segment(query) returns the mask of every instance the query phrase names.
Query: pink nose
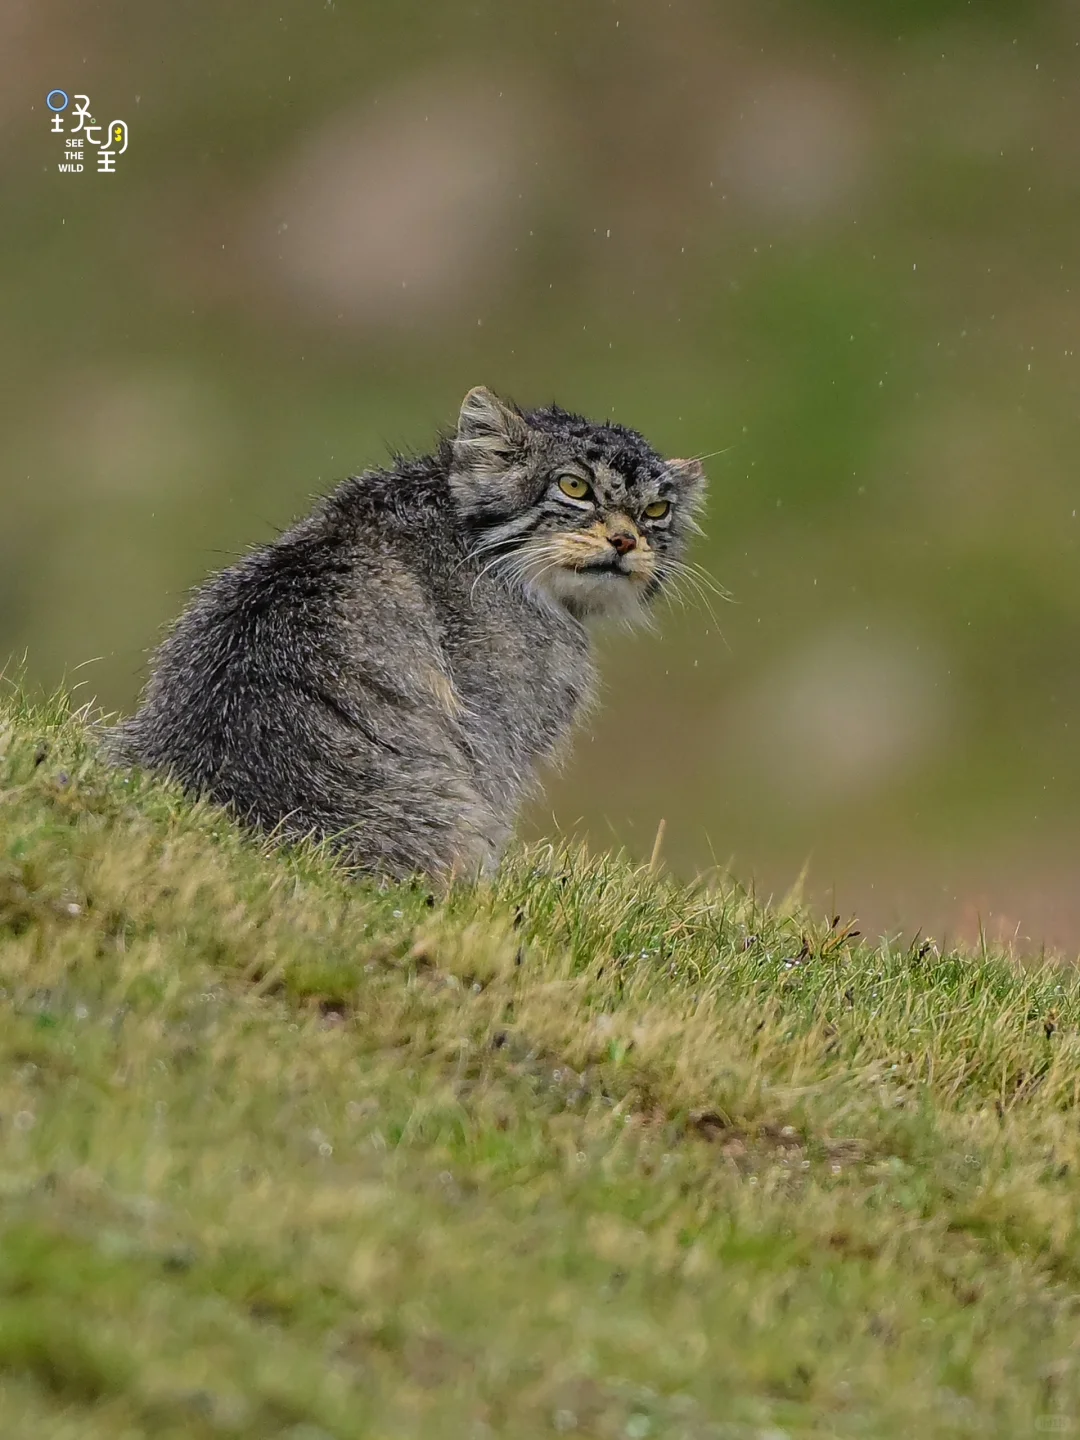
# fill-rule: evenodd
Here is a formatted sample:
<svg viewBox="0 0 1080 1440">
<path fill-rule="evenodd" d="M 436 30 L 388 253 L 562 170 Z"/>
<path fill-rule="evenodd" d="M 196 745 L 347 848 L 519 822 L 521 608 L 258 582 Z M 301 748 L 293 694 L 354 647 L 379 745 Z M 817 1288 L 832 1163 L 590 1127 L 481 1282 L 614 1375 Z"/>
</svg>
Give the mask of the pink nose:
<svg viewBox="0 0 1080 1440">
<path fill-rule="evenodd" d="M 619 555 L 624 555 L 634 549 L 637 543 L 636 537 L 630 533 L 620 532 L 608 536 L 610 544 L 614 547 Z"/>
</svg>

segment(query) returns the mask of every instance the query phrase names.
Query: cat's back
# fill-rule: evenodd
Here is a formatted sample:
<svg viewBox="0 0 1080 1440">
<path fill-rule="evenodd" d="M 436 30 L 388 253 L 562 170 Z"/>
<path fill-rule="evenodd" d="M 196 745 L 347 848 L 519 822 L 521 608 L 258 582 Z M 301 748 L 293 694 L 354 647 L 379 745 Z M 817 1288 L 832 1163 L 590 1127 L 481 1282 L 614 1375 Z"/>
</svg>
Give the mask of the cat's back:
<svg viewBox="0 0 1080 1440">
<path fill-rule="evenodd" d="M 159 651 L 157 670 L 198 645 L 203 663 L 211 661 L 214 666 L 249 663 L 254 670 L 278 647 L 283 647 L 275 660 L 289 672 L 323 656 L 314 639 L 328 640 L 338 628 L 343 603 L 359 597 L 373 620 L 380 612 L 420 611 L 431 603 L 422 581 L 425 554 L 418 540 L 426 533 L 446 532 L 448 502 L 428 475 L 415 477 L 423 483 L 395 483 L 392 473 L 374 471 L 350 478 L 318 502 L 313 510 L 272 542 L 257 547 L 202 585 Z"/>
<path fill-rule="evenodd" d="M 415 553 L 418 532 L 441 525 L 437 514 L 445 508 L 433 485 L 392 488 L 385 473 L 373 472 L 348 480 L 276 540 L 257 548 L 202 584 L 159 648 L 139 712 L 112 732 L 111 747 L 117 758 L 175 771 L 192 784 L 207 785 L 226 769 L 248 766 L 277 739 L 293 735 L 299 748 L 314 706 L 362 729 L 368 724 L 363 713 L 364 678 L 385 697 L 397 670 L 407 675 L 410 660 L 435 642 L 434 606 Z"/>
</svg>

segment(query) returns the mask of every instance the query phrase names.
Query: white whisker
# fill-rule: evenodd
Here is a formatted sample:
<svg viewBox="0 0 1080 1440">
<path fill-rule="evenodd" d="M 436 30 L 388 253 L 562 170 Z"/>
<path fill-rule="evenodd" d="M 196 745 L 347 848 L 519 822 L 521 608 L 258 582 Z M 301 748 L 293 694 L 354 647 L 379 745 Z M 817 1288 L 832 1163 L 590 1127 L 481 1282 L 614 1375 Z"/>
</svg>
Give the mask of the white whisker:
<svg viewBox="0 0 1080 1440">
<path fill-rule="evenodd" d="M 692 460 L 700 462 L 726 454 L 736 448 L 743 441 L 737 441 L 726 447 L 709 452 L 690 457 Z"/>
<path fill-rule="evenodd" d="M 498 536 L 489 539 L 483 543 L 466 552 L 451 569 L 451 575 L 455 574 L 462 566 L 478 559 L 485 555 L 513 544 L 512 537 L 504 537 Z"/>
<path fill-rule="evenodd" d="M 699 566 L 671 558 L 665 558 L 658 565 L 657 574 L 665 593 L 670 593 L 673 599 L 684 607 L 688 607 L 688 593 L 702 606 L 717 629 L 723 635 L 709 595 L 731 602 L 732 596 Z"/>
</svg>

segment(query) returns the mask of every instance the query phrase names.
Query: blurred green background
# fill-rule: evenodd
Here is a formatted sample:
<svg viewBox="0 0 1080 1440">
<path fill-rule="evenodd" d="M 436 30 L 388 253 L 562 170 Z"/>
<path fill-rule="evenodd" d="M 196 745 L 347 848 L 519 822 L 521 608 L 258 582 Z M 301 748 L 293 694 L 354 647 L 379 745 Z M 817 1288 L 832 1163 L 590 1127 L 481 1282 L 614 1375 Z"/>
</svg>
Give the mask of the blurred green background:
<svg viewBox="0 0 1080 1440">
<path fill-rule="evenodd" d="M 0 408 L 0 655 L 23 655 L 34 683 L 69 681 L 110 709 L 131 707 L 145 673 L 146 651 L 194 581 L 307 509 L 310 495 L 400 447 L 425 448 L 471 384 L 486 383 L 527 405 L 549 401 L 637 426 L 669 454 L 712 453 L 708 538 L 696 553 L 736 602 L 665 614 L 660 634 L 605 642 L 605 708 L 527 823 L 532 834 L 574 831 L 647 857 L 663 817 L 667 862 L 686 876 L 719 861 L 764 895 L 788 889 L 807 862 L 809 894 L 879 931 L 1012 935 L 1080 952 L 1080 592 L 1076 463 L 1080 380 L 1080 13 L 1074 3 L 814 0 L 597 0 L 594 4 L 398 3 L 10 0 L 0 10 Z M 127 120 L 131 143 L 112 173 L 64 173 L 44 96 L 55 87 L 89 96 L 95 121 Z"/>
</svg>

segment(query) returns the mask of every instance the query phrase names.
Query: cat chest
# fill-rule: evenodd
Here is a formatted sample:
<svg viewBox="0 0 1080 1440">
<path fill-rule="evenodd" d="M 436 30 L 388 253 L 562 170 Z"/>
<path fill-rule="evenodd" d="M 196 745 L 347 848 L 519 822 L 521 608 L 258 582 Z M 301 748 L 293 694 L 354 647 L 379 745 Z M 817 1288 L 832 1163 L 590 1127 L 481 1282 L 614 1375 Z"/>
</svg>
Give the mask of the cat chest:
<svg viewBox="0 0 1080 1440">
<path fill-rule="evenodd" d="M 463 702 L 462 728 L 486 750 L 505 750 L 520 758 L 547 753 L 573 724 L 579 712 L 591 696 L 593 677 L 588 658 L 566 647 L 538 644 L 513 646 L 497 641 L 461 660 L 455 667 L 455 681 Z"/>
</svg>

